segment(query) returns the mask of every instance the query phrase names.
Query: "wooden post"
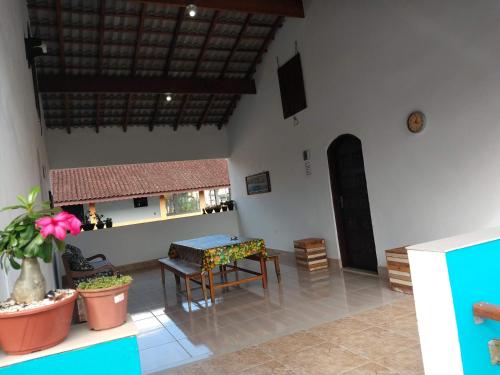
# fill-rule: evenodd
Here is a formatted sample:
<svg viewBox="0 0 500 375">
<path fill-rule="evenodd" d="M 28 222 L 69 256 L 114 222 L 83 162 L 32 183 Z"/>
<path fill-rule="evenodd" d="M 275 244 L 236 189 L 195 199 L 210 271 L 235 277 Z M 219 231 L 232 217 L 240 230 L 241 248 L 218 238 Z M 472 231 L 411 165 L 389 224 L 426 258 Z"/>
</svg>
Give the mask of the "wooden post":
<svg viewBox="0 0 500 375">
<path fill-rule="evenodd" d="M 202 211 L 206 208 L 206 204 L 205 193 L 204 191 L 199 191 L 199 197 L 200 207 L 200 211 Z"/>
<path fill-rule="evenodd" d="M 160 195 L 160 208 L 161 218 L 163 219 L 167 219 L 167 200 L 165 195 Z"/>
<path fill-rule="evenodd" d="M 89 203 L 89 210 L 91 223 L 97 224 L 96 215 L 96 210 L 95 203 Z"/>
</svg>

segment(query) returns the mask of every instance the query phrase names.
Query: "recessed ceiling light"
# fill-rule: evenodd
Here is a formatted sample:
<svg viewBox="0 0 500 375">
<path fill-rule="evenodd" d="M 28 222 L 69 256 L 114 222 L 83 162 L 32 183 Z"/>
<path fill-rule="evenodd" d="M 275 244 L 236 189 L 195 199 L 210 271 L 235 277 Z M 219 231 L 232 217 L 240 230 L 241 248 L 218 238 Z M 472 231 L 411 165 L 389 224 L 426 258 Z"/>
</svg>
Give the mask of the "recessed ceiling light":
<svg viewBox="0 0 500 375">
<path fill-rule="evenodd" d="M 167 93 L 166 95 L 165 93 L 165 98 L 167 102 L 169 102 L 173 99 L 172 98 L 171 94 Z"/>
<path fill-rule="evenodd" d="M 192 4 L 191 4 L 186 7 L 187 12 L 190 17 L 195 17 L 197 13 L 197 9 L 196 5 Z"/>
</svg>

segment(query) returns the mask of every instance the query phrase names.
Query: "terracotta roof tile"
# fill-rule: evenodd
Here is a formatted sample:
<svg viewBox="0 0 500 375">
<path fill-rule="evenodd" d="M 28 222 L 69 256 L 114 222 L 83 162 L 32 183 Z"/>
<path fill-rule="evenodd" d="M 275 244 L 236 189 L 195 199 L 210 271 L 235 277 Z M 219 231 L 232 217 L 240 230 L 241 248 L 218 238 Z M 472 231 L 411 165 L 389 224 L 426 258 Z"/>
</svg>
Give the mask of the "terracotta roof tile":
<svg viewBox="0 0 500 375">
<path fill-rule="evenodd" d="M 118 200 L 136 197 L 158 195 L 164 193 L 210 189 L 230 186 L 226 159 L 208 159 L 204 160 L 165 162 L 91 167 L 50 170 L 50 174 L 54 204 L 57 206 L 92 202 Z"/>
</svg>

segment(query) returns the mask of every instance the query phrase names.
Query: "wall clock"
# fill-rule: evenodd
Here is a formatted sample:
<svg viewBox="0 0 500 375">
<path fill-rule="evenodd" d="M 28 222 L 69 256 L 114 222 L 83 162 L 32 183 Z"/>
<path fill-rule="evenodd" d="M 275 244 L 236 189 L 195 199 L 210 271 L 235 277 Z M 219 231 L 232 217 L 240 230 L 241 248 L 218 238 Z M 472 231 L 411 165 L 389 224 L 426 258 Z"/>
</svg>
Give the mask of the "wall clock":
<svg viewBox="0 0 500 375">
<path fill-rule="evenodd" d="M 420 111 L 417 111 L 413 112 L 408 116 L 407 123 L 408 130 L 413 133 L 419 133 L 424 129 L 426 122 L 426 118 L 424 114 Z"/>
</svg>

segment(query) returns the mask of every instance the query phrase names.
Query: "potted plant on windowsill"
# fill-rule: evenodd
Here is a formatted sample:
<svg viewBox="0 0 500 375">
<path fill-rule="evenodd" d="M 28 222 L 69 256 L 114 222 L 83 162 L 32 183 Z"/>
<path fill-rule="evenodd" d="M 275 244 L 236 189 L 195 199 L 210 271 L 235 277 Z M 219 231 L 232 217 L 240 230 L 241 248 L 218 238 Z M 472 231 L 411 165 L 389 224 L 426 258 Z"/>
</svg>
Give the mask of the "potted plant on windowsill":
<svg viewBox="0 0 500 375">
<path fill-rule="evenodd" d="M 112 218 L 106 218 L 105 221 L 106 228 L 111 228 L 113 225 Z"/>
<path fill-rule="evenodd" d="M 213 205 L 214 212 L 218 212 L 217 213 L 221 211 L 221 205 L 215 205 L 214 207 Z"/>
<path fill-rule="evenodd" d="M 23 209 L 24 213 L 14 218 L 0 233 L 0 257 L 2 269 L 9 265 L 13 268 L 22 270 L 14 285 L 10 299 L 0 303 L 0 346 L 7 354 L 25 354 L 51 347 L 64 340 L 69 331 L 74 304 L 78 293 L 72 289 L 52 291 L 46 294 L 46 283 L 38 262 L 38 258 L 49 264 L 52 260 L 54 243 L 59 251 L 63 251 L 65 246 L 64 240 L 69 230 L 72 235 L 79 235 L 81 223 L 74 215 L 49 208 L 48 202 L 42 203 L 41 207 L 37 206 L 36 199 L 40 189 L 34 187 L 27 197 L 18 196 L 19 204 L 3 208 L 2 211 Z"/>
<path fill-rule="evenodd" d="M 229 200 L 231 201 L 227 201 L 226 204 L 229 210 L 229 211 L 233 211 L 235 206 L 235 201 L 233 200 Z"/>
<path fill-rule="evenodd" d="M 207 206 L 205 209 L 206 213 L 209 214 L 213 213 L 214 209 L 212 206 Z"/>
<path fill-rule="evenodd" d="M 96 224 L 92 223 L 89 215 L 85 215 L 84 218 L 84 222 L 81 226 L 81 228 L 85 231 L 90 231 L 94 229 L 95 225 Z"/>
<path fill-rule="evenodd" d="M 103 220 L 104 215 L 100 215 L 96 213 L 95 216 L 95 217 L 97 221 L 96 225 L 97 229 L 103 229 L 105 226 L 105 224 Z"/>
<path fill-rule="evenodd" d="M 88 324 L 89 328 L 93 330 L 104 330 L 119 326 L 126 322 L 127 316 L 128 290 L 133 278 L 129 276 L 105 276 L 93 279 L 89 281 L 80 283 L 77 289 L 84 301 Z"/>
</svg>

